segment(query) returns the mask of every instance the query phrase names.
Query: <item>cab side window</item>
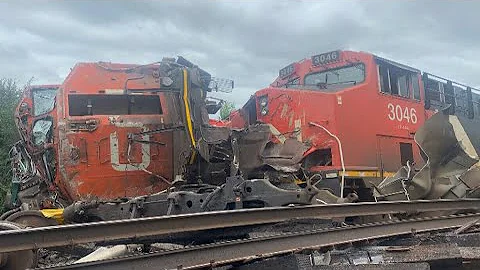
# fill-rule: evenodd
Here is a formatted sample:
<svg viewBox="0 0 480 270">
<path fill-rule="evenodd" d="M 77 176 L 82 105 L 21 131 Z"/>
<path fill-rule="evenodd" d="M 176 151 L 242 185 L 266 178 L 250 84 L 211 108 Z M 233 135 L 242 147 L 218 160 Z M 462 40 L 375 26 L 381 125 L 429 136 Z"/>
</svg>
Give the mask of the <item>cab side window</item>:
<svg viewBox="0 0 480 270">
<path fill-rule="evenodd" d="M 415 100 L 419 100 L 421 99 L 420 95 L 420 91 L 419 78 L 418 74 L 413 74 L 409 77 L 410 79 L 413 90 L 413 97 Z"/>
<path fill-rule="evenodd" d="M 380 92 L 389 94 L 406 98 L 412 98 L 420 101 L 420 92 L 418 72 L 410 69 L 405 69 L 391 63 L 377 59 L 377 62 L 379 81 Z"/>
<path fill-rule="evenodd" d="M 397 70 L 397 71 L 393 73 L 395 75 L 391 77 L 394 83 L 393 82 L 392 89 L 392 94 L 393 94 L 408 98 L 410 97 L 409 89 L 407 84 L 407 80 L 408 74 L 403 73 L 401 70 Z"/>
<path fill-rule="evenodd" d="M 55 106 L 55 98 L 57 91 L 57 89 L 33 89 L 32 91 L 33 105 L 34 116 L 37 116 L 42 115 L 49 112 L 53 110 Z"/>
<path fill-rule="evenodd" d="M 378 65 L 379 74 L 380 88 L 381 92 L 386 93 L 391 93 L 390 84 L 390 77 L 388 67 L 387 69 L 386 65 Z"/>
</svg>

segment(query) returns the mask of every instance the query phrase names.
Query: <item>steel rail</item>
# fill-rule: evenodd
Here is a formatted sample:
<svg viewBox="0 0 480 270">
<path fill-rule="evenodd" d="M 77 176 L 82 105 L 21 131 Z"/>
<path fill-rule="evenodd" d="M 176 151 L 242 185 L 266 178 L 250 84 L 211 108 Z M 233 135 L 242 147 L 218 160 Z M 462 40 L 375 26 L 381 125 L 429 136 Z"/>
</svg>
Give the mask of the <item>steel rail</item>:
<svg viewBox="0 0 480 270">
<path fill-rule="evenodd" d="M 465 215 L 395 221 L 352 226 L 303 232 L 281 234 L 272 236 L 230 241 L 206 245 L 202 245 L 161 252 L 152 253 L 143 255 L 131 256 L 99 261 L 48 268 L 53 270 L 66 269 L 86 269 L 90 270 L 101 269 L 107 270 L 112 269 L 140 269 L 144 270 L 155 269 L 189 269 L 193 268 L 217 266 L 249 259 L 260 258 L 308 249 L 317 249 L 322 247 L 368 240 L 408 234 L 416 232 L 424 232 L 455 228 L 479 219 L 480 214 Z"/>
<path fill-rule="evenodd" d="M 188 232 L 222 228 L 263 224 L 280 222 L 297 218 L 312 218 L 327 219 L 354 216 L 361 216 L 400 213 L 409 213 L 446 210 L 480 209 L 480 200 L 472 199 L 461 200 L 411 201 L 385 202 L 376 202 L 304 206 L 298 207 L 279 207 L 210 212 L 169 216 L 164 216 L 90 223 L 33 228 L 0 232 L 0 252 L 4 252 L 69 245 L 93 242 L 107 242 L 116 240 L 165 235 L 176 233 Z"/>
</svg>

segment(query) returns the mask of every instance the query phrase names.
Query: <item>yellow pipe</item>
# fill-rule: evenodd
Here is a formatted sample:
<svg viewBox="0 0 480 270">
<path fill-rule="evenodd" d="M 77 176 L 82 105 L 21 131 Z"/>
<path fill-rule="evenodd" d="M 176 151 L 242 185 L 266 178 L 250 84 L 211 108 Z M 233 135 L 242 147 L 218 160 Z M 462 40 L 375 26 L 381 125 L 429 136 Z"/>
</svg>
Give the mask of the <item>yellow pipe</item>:
<svg viewBox="0 0 480 270">
<path fill-rule="evenodd" d="M 196 144 L 193 133 L 193 129 L 190 111 L 188 99 L 188 82 L 187 78 L 188 74 L 186 69 L 184 69 L 183 72 L 183 84 L 184 88 L 183 95 L 183 101 L 185 106 L 185 110 L 187 126 L 192 145 L 195 149 L 196 145 Z M 192 163 L 195 156 L 195 150 L 194 149 L 191 157 L 190 162 L 191 163 Z"/>
<path fill-rule="evenodd" d="M 187 124 L 187 126 L 191 140 L 192 145 L 193 145 L 195 148 L 196 144 L 193 133 L 193 129 L 192 124 L 190 111 L 188 99 L 188 84 L 187 75 L 188 77 L 187 71 L 185 68 L 183 71 L 184 83 L 183 100 L 185 105 L 185 109 Z"/>
</svg>

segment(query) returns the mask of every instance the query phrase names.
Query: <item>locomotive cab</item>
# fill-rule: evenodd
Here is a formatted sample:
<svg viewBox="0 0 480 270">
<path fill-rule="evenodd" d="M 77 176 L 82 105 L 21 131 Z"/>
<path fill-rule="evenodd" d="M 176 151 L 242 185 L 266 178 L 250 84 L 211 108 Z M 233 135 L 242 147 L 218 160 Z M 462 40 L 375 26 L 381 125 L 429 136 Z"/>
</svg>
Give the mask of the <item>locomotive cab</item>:
<svg viewBox="0 0 480 270">
<path fill-rule="evenodd" d="M 12 148 L 10 152 L 10 157 L 12 161 L 12 170 L 13 174 L 11 191 L 8 195 L 9 198 L 5 205 L 8 208 L 19 206 L 20 198 L 22 203 L 26 203 L 30 208 L 58 207 L 61 202 L 61 198 L 56 198 L 50 193 L 46 191 L 47 189 L 54 190 L 54 180 L 56 172 L 56 166 L 55 149 L 53 146 L 54 127 L 55 128 L 54 122 L 56 117 L 56 96 L 58 92 L 59 85 L 33 85 L 25 88 L 21 99 L 15 111 L 14 118 L 21 141 L 17 142 Z"/>
</svg>

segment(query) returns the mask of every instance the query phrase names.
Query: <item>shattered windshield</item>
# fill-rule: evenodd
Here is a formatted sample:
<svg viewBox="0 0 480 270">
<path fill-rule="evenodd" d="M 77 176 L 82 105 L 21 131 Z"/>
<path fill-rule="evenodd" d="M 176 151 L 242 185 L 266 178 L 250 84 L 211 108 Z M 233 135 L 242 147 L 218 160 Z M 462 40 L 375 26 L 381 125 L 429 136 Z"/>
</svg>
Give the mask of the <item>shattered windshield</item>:
<svg viewBox="0 0 480 270">
<path fill-rule="evenodd" d="M 48 136 L 53 123 L 52 122 L 51 120 L 47 119 L 42 119 L 36 121 L 33 128 L 33 138 L 34 144 L 38 146 L 48 142 Z"/>
<path fill-rule="evenodd" d="M 327 90 L 338 90 L 345 87 L 349 85 L 355 85 L 364 81 L 365 77 L 365 65 L 360 63 L 348 66 L 309 74 L 305 76 L 304 80 L 304 84 L 302 88 L 314 89 Z"/>
<path fill-rule="evenodd" d="M 55 98 L 57 90 L 55 89 L 43 89 L 39 90 L 34 90 L 33 93 L 33 101 L 34 115 L 37 116 L 47 113 L 54 109 L 55 103 Z"/>
</svg>

